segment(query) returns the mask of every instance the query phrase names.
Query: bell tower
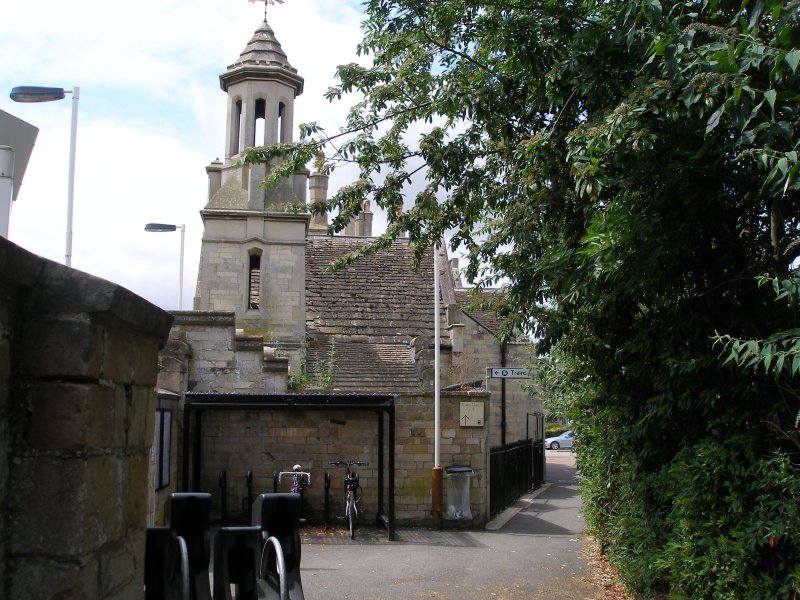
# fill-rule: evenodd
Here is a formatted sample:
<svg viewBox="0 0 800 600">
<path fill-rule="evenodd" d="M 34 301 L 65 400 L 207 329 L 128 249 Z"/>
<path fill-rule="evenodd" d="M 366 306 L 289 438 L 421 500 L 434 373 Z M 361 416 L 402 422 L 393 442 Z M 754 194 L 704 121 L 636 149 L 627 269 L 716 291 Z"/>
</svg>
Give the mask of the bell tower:
<svg viewBox="0 0 800 600">
<path fill-rule="evenodd" d="M 305 243 L 310 217 L 305 207 L 308 170 L 301 170 L 268 191 L 258 186 L 272 166 L 266 163 L 237 166 L 241 151 L 248 147 L 292 142 L 293 136 L 294 99 L 303 91 L 303 79 L 290 64 L 265 16 L 264 20 L 237 59 L 220 77 L 221 88 L 227 95 L 226 141 L 224 161 L 216 160 L 206 167 L 209 179 L 208 201 L 201 213 L 204 227 L 194 309 L 202 311 L 234 311 L 236 316 L 236 327 L 248 335 L 258 335 L 289 348 L 298 344 L 305 330 Z"/>
<path fill-rule="evenodd" d="M 220 77 L 221 89 L 228 93 L 225 161 L 229 163 L 245 148 L 291 142 L 293 138 L 294 99 L 302 93 L 304 80 L 290 64 L 273 31 L 265 19 L 239 57 Z M 279 186 L 280 192 L 269 193 L 258 189 L 258 184 L 266 173 L 266 165 L 249 166 L 245 174 L 250 207 L 258 210 L 270 204 L 277 206 L 281 203 L 297 203 L 305 200 L 305 179 L 301 199 L 288 185 Z"/>
</svg>

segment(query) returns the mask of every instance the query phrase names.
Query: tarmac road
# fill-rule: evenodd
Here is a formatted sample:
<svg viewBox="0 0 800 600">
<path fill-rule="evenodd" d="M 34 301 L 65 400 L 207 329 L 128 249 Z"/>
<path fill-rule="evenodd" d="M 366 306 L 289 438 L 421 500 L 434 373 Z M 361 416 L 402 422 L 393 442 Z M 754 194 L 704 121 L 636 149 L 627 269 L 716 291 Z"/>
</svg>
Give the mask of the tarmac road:
<svg viewBox="0 0 800 600">
<path fill-rule="evenodd" d="M 579 555 L 581 534 L 584 524 L 579 512 L 580 502 L 573 455 L 568 451 L 547 451 L 547 483 L 539 490 L 524 497 L 489 523 L 486 530 L 469 531 L 402 529 L 398 531 L 399 541 L 391 542 L 365 528 L 360 528 L 354 541 L 340 537 L 335 540 L 303 537 L 301 572 L 305 596 L 309 600 L 329 599 L 368 600 L 432 599 L 441 600 L 513 600 L 554 598 L 574 600 L 598 597 L 601 591 L 586 579 L 586 563 Z"/>
</svg>

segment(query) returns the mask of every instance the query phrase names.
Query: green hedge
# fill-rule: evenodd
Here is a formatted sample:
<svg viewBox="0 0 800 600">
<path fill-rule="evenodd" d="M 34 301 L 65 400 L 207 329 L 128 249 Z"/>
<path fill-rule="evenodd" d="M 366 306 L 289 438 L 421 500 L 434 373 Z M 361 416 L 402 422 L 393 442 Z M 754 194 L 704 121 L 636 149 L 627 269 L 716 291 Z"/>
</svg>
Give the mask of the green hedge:
<svg viewBox="0 0 800 600">
<path fill-rule="evenodd" d="M 545 425 L 545 438 L 555 437 L 570 429 L 559 423 L 551 423 Z"/>
<path fill-rule="evenodd" d="M 578 449 L 577 462 L 583 476 L 582 491 L 587 524 L 628 586 L 647 598 L 694 599 L 749 599 L 794 598 L 793 593 L 800 589 L 800 477 L 796 452 L 779 448 L 762 448 L 762 436 L 747 432 L 724 436 L 718 432 L 678 450 L 672 460 L 651 472 L 641 472 L 639 458 L 616 437 L 608 415 L 599 414 L 578 431 L 584 441 Z"/>
</svg>

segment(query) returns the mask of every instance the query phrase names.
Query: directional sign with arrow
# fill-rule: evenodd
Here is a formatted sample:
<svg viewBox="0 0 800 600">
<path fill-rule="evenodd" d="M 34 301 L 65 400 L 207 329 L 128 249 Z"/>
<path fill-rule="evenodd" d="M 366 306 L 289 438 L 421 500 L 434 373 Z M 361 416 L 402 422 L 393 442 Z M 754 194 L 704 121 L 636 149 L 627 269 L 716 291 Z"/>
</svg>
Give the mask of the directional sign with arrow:
<svg viewBox="0 0 800 600">
<path fill-rule="evenodd" d="M 487 367 L 487 377 L 493 378 L 512 379 L 528 379 L 530 376 L 528 369 L 516 367 Z"/>
</svg>

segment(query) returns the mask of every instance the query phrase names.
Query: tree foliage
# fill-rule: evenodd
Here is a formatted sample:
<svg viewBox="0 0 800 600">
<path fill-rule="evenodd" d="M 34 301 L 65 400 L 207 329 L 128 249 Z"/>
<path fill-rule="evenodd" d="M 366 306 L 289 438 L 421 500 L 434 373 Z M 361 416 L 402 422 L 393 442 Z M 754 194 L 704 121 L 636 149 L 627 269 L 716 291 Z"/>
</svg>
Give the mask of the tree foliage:
<svg viewBox="0 0 800 600">
<path fill-rule="evenodd" d="M 615 2 L 584 0 L 407 1 L 367 0 L 361 52 L 373 58 L 370 66 L 343 65 L 330 99 L 357 91 L 364 98 L 351 110 L 345 132 L 329 137 L 311 123 L 297 144 L 248 151 L 243 160 L 281 159 L 287 173 L 325 151 L 328 170 L 345 161 L 358 166 L 358 179 L 312 210 L 337 210 L 332 226 L 339 231 L 369 198 L 388 213 L 389 229 L 366 253 L 405 231 L 420 251 L 447 234 L 452 245 L 469 251 L 468 277 L 484 286 L 504 277 L 512 281 L 497 309 L 537 336 L 549 392 L 567 400 L 580 440 L 579 457 L 588 523 L 631 586 L 644 593 L 682 598 L 787 597 L 800 587 L 800 551 L 798 410 L 798 286 L 800 167 L 797 154 L 800 101 L 800 31 L 797 0 L 630 0 Z"/>
</svg>

